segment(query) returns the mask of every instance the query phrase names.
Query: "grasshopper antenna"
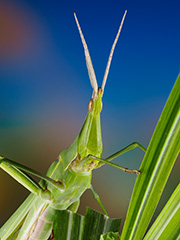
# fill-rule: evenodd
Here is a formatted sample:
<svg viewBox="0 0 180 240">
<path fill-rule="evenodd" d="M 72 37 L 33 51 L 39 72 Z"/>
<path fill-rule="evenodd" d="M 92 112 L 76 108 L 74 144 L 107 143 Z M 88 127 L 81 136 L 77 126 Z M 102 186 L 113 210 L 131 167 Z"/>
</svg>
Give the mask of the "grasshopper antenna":
<svg viewBox="0 0 180 240">
<path fill-rule="evenodd" d="M 93 66 L 89 52 L 85 39 L 81 30 L 81 28 L 79 24 L 78 20 L 75 13 L 74 14 L 74 15 L 76 22 L 79 32 L 82 42 L 84 49 L 85 56 L 87 68 L 88 70 L 88 74 L 90 79 L 91 85 L 93 89 L 93 93 L 92 98 L 95 99 L 97 98 L 98 89 L 98 85 L 97 82 L 96 77 Z"/>
<path fill-rule="evenodd" d="M 127 11 L 126 9 L 122 19 L 121 23 L 119 27 L 118 32 L 115 39 L 111 49 L 109 57 L 105 71 L 104 78 L 103 77 L 102 88 L 101 86 L 103 93 L 104 91 L 105 86 L 107 79 L 107 78 L 109 71 L 111 62 L 115 47 L 119 37 L 124 21 Z"/>
</svg>

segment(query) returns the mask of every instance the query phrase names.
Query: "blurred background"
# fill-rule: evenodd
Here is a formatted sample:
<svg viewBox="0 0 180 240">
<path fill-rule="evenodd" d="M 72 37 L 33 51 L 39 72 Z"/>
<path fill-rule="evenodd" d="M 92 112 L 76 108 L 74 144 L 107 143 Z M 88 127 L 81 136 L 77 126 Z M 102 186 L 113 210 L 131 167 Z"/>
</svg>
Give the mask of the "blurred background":
<svg viewBox="0 0 180 240">
<path fill-rule="evenodd" d="M 82 45 L 73 15 L 76 12 L 89 48 L 99 85 L 101 84 L 109 53 L 123 15 L 126 8 L 128 11 L 119 41 L 116 47 L 103 99 L 103 110 L 101 116 L 104 148 L 103 157 L 106 157 L 134 141 L 138 141 L 147 147 L 162 110 L 180 70 L 180 36 L 179 32 L 180 18 L 179 12 L 180 2 L 176 1 L 147 1 L 99 1 L 78 1 L 6 0 L 0 0 L 0 155 L 28 166 L 44 174 L 50 165 L 57 157 L 59 152 L 69 146 L 80 131 L 87 112 L 88 101 L 91 97 L 92 91 L 88 77 Z M 125 217 L 136 176 L 121 172 L 109 166 L 105 166 L 93 172 L 92 184 L 99 194 L 106 209 L 112 217 Z M 0 199 L 0 225 L 4 223 L 28 195 L 28 191 L 0 169 L 0 182 L 1 186 Z M 168 182 L 155 215 L 159 212 L 179 182 L 180 159 L 176 163 Z M 138 169 L 143 158 L 143 152 L 138 149 L 126 154 L 114 162 L 129 168 Z M 88 190 L 81 199 L 80 213 L 84 213 L 86 206 L 102 211 Z"/>
</svg>

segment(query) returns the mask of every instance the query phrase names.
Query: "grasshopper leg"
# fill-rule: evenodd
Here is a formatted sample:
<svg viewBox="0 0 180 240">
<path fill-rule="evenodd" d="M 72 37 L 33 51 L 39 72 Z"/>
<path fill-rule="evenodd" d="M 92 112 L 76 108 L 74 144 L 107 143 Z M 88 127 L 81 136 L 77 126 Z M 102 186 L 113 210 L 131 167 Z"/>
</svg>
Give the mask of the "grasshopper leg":
<svg viewBox="0 0 180 240">
<path fill-rule="evenodd" d="M 99 158 L 95 156 L 91 155 L 89 155 L 83 159 L 82 160 L 80 164 L 81 165 L 85 164 L 86 163 L 91 160 L 92 162 L 92 159 L 97 160 L 100 162 L 97 166 L 97 168 L 103 165 L 103 164 L 107 164 L 117 168 L 125 172 L 140 174 L 141 174 L 141 172 L 137 170 L 134 170 L 130 169 L 120 166 L 117 164 L 110 162 L 112 160 L 129 151 L 138 147 L 144 151 L 146 151 L 146 148 L 141 145 L 141 144 L 137 142 L 133 142 L 133 143 L 111 155 L 105 159 Z"/>
<path fill-rule="evenodd" d="M 90 189 L 94 197 L 97 201 L 99 204 L 105 215 L 109 217 L 109 216 L 102 203 L 98 194 L 95 190 L 91 184 L 89 188 Z"/>
<path fill-rule="evenodd" d="M 71 204 L 68 208 L 68 210 L 72 211 L 73 212 L 77 212 L 78 209 L 80 204 L 80 200 L 77 201 Z"/>
<path fill-rule="evenodd" d="M 137 170 L 134 170 L 119 166 L 120 165 L 114 165 L 114 163 L 107 163 L 108 160 L 108 162 L 116 158 L 125 153 L 138 147 L 145 152 L 146 152 L 146 148 L 144 146 L 137 142 L 134 142 L 130 144 L 129 145 L 113 154 L 105 159 L 104 158 L 104 162 L 102 161 L 101 160 L 102 164 L 101 162 L 98 167 L 102 165 L 104 163 L 108 164 L 112 166 L 116 167 L 125 172 L 140 174 L 141 174 L 141 172 Z M 120 167 L 117 167 L 118 166 Z"/>
<path fill-rule="evenodd" d="M 64 187 L 62 183 L 54 181 L 54 180 L 40 174 L 29 168 L 25 166 L 20 164 L 13 161 L 0 156 L 0 168 L 1 168 L 16 180 L 22 185 L 26 188 L 31 192 L 38 195 L 39 191 L 44 191 L 44 190 L 40 185 L 40 184 L 35 181 L 30 177 L 26 174 L 23 172 L 27 172 L 40 178 L 52 184 L 57 188 L 63 189 Z"/>
<path fill-rule="evenodd" d="M 130 144 L 129 145 L 113 154 L 105 159 L 105 160 L 110 161 L 117 157 L 118 157 L 123 154 L 129 151 L 138 147 L 145 152 L 146 152 L 146 148 L 139 143 L 138 142 L 134 142 Z"/>
</svg>

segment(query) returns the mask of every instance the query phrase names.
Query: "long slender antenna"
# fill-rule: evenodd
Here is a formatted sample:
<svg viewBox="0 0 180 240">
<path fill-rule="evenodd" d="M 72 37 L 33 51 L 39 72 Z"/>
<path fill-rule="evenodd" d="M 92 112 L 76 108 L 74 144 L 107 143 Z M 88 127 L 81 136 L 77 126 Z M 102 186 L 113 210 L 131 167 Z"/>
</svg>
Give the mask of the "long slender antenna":
<svg viewBox="0 0 180 240">
<path fill-rule="evenodd" d="M 111 49 L 109 57 L 106 68 L 102 84 L 102 87 L 101 87 L 104 93 L 104 89 L 107 79 L 107 78 L 109 71 L 111 62 L 115 47 L 119 37 L 123 24 L 127 11 L 126 9 L 122 19 L 121 23 L 119 27 L 118 32 L 115 39 Z"/>
<path fill-rule="evenodd" d="M 93 94 L 92 98 L 95 99 L 97 97 L 98 87 L 98 86 L 94 70 L 93 66 L 89 52 L 85 39 L 81 30 L 81 28 L 79 24 L 78 20 L 75 13 L 74 14 L 74 15 L 76 22 L 79 32 L 82 42 L 84 49 L 85 56 L 87 68 L 88 70 L 88 74 L 90 79 L 91 85 L 93 89 Z"/>
</svg>

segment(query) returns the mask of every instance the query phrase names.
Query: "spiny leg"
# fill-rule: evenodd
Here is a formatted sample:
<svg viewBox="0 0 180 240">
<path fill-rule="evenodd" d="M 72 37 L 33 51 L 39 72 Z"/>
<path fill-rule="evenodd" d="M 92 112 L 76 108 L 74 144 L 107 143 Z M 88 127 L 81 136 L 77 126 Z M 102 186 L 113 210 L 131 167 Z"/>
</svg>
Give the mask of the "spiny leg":
<svg viewBox="0 0 180 240">
<path fill-rule="evenodd" d="M 91 184 L 89 188 L 90 189 L 94 197 L 97 201 L 99 204 L 105 215 L 109 217 L 109 216 L 102 203 L 98 194 L 95 190 Z"/>
<path fill-rule="evenodd" d="M 141 145 L 141 144 L 137 142 L 134 142 L 132 143 L 126 147 L 113 154 L 105 159 L 99 158 L 92 155 L 89 155 L 83 159 L 82 160 L 80 163 L 80 166 L 84 164 L 93 159 L 96 160 L 97 160 L 101 163 L 96 167 L 100 167 L 103 164 L 107 164 L 117 168 L 125 172 L 140 174 L 141 174 L 141 172 L 137 170 L 134 170 L 123 167 L 111 162 L 110 161 L 129 151 L 138 147 L 144 151 L 146 151 L 146 148 Z"/>
<path fill-rule="evenodd" d="M 52 184 L 53 186 L 62 190 L 64 187 L 61 182 L 57 182 L 52 179 L 49 178 L 40 174 L 29 168 L 25 166 L 20 164 L 13 161 L 0 156 L 0 168 L 1 168 L 17 181 L 31 192 L 34 194 L 43 194 L 43 193 L 45 190 L 39 184 L 26 174 L 23 171 L 30 173 Z"/>
</svg>

